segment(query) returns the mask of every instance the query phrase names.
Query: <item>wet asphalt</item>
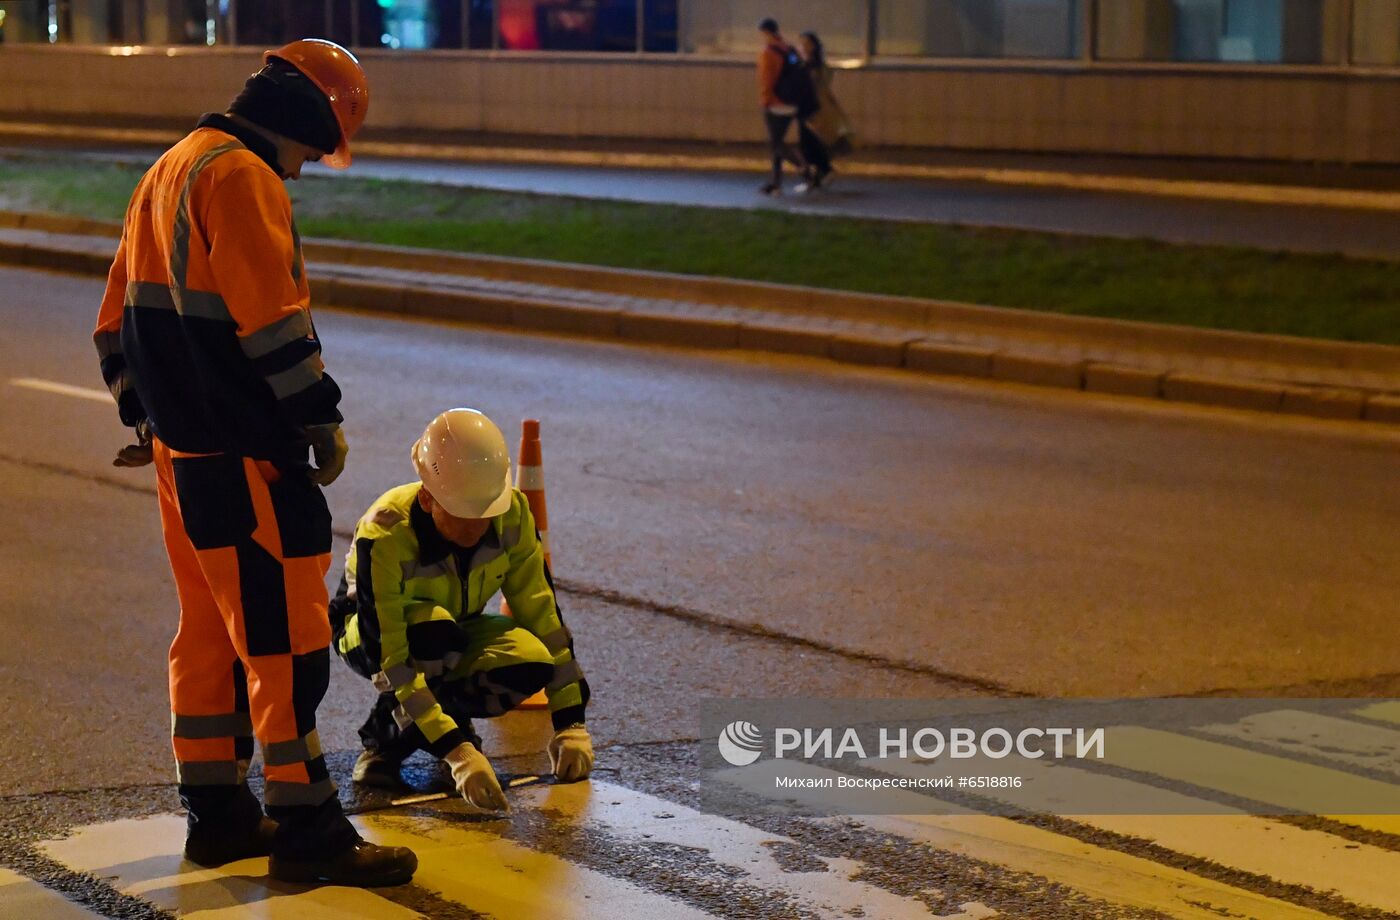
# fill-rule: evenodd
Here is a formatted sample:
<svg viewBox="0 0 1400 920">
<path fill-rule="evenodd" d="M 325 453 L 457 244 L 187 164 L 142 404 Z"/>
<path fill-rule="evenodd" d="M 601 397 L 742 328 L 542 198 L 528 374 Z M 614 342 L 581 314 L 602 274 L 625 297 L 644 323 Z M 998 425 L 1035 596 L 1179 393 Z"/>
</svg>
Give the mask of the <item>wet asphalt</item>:
<svg viewBox="0 0 1400 920">
<path fill-rule="evenodd" d="M 596 696 L 588 718 L 601 752 L 599 778 L 685 804 L 694 798 L 697 702 L 710 697 L 904 697 L 1230 693 L 1400 696 L 1392 613 L 1400 607 L 1396 433 L 1356 424 L 1280 419 L 843 368 L 821 362 L 647 349 L 324 311 L 317 315 L 328 367 L 344 388 L 351 466 L 329 493 L 342 554 L 351 523 L 378 493 L 411 477 L 407 448 L 430 415 L 455 404 L 481 407 L 509 429 L 525 415 L 541 418 L 560 599 Z M 165 654 L 176 617 L 149 473 L 108 466 L 124 435 L 109 404 L 15 387 L 16 377 L 101 389 L 89 336 L 101 284 L 63 275 L 0 269 L 0 488 L 9 531 L 0 545 L 1 698 L 8 714 L 0 776 L 0 862 L 117 918 L 163 915 L 38 855 L 29 845 L 88 823 L 176 810 L 168 753 Z M 1025 876 L 865 830 L 776 818 L 772 829 L 803 844 L 782 856 L 797 873 L 819 853 L 867 860 L 872 885 L 922 898 L 939 911 L 973 900 L 1022 917 L 1146 917 Z M 510 831 L 519 840 L 728 917 L 788 916 L 698 855 L 570 829 L 544 813 L 527 812 Z M 347 777 L 370 688 L 339 665 L 320 715 L 322 740 L 352 809 L 383 807 L 351 796 Z M 536 712 L 484 727 L 488 752 L 504 773 L 542 772 L 547 718 Z M 438 917 L 472 916 L 408 888 L 403 901 Z M 442 779 L 420 765 L 424 788 Z"/>
</svg>

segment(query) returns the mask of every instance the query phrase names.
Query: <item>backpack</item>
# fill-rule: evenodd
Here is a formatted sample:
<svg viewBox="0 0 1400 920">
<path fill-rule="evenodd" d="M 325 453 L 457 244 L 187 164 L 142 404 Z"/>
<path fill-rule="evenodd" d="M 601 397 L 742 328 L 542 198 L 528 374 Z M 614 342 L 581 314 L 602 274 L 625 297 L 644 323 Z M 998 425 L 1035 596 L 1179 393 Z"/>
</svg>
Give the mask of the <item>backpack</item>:
<svg viewBox="0 0 1400 920">
<path fill-rule="evenodd" d="M 774 86 L 774 95 L 782 102 L 796 107 L 800 116 L 805 117 L 817 111 L 819 107 L 814 86 L 800 54 L 790 46 L 783 49 L 774 47 L 770 50 L 782 56 L 782 66 Z"/>
</svg>

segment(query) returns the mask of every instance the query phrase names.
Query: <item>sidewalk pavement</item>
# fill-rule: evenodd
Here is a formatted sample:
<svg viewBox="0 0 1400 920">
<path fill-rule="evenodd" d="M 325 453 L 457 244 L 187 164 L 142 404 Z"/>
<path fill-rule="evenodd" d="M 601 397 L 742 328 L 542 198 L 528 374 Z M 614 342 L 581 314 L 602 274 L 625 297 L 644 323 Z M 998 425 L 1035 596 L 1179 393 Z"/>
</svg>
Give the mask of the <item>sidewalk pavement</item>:
<svg viewBox="0 0 1400 920">
<path fill-rule="evenodd" d="M 1030 186 L 1115 191 L 1194 198 L 1400 211 L 1400 164 L 1392 166 L 1266 162 L 1020 152 L 961 151 L 907 148 L 862 149 L 840 161 L 844 175 L 891 179 L 968 181 Z M 713 171 L 759 172 L 768 155 L 756 124 L 756 140 L 749 144 L 626 138 L 579 138 L 489 133 L 367 129 L 356 139 L 355 154 L 382 158 Z M 127 120 L 120 124 L 83 124 L 64 119 L 0 117 L 0 138 L 25 139 L 49 145 L 95 144 L 163 147 L 176 142 L 193 123 Z"/>
<path fill-rule="evenodd" d="M 1249 334 L 739 281 L 307 239 L 304 244 L 315 304 L 500 327 L 686 347 L 808 355 L 852 364 L 1297 415 L 1400 424 L 1400 347 Z M 0 262 L 105 276 L 114 251 L 118 225 L 76 218 L 0 213 Z"/>
</svg>

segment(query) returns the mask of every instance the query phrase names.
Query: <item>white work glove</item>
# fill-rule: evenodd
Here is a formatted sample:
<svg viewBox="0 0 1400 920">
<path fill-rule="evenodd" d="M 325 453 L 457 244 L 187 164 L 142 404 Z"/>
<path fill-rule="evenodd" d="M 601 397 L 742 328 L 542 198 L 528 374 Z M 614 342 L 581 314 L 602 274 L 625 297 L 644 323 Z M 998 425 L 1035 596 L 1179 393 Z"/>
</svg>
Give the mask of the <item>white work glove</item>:
<svg viewBox="0 0 1400 920">
<path fill-rule="evenodd" d="M 338 478 L 345 466 L 348 450 L 348 446 L 343 432 L 338 424 L 312 425 L 304 429 L 310 442 L 315 460 L 316 468 L 310 475 L 311 480 L 322 486 L 328 486 Z"/>
<path fill-rule="evenodd" d="M 147 465 L 153 461 L 152 433 L 150 424 L 147 419 L 142 419 L 134 426 L 138 442 L 121 448 L 117 456 L 113 461 L 113 466 L 131 468 Z"/>
<path fill-rule="evenodd" d="M 593 767 L 594 757 L 590 736 L 585 726 L 581 724 L 575 724 L 556 732 L 548 746 L 548 752 L 554 774 L 560 781 L 570 782 L 587 779 Z"/>
<path fill-rule="evenodd" d="M 509 807 L 492 766 L 482 753 L 471 742 L 462 742 L 443 759 L 449 765 L 455 787 L 469 806 L 480 812 L 509 812 Z"/>
</svg>

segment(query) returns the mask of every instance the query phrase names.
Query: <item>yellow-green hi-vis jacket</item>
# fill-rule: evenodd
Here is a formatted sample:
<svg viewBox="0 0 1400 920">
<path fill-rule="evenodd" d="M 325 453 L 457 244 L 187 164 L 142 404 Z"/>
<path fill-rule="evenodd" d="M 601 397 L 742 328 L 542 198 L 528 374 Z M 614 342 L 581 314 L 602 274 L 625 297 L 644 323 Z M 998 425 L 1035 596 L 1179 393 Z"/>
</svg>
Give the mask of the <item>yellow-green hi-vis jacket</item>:
<svg viewBox="0 0 1400 920">
<path fill-rule="evenodd" d="M 524 494 L 515 489 L 509 509 L 492 520 L 491 526 L 475 547 L 463 550 L 441 537 L 417 499 L 421 484 L 416 482 L 397 487 L 382 495 L 358 522 L 338 598 L 332 605 L 339 654 L 359 673 L 372 679 L 380 692 L 393 692 L 400 705 L 396 719 L 410 717 L 422 732 L 432 753 L 442 756 L 467 737 L 443 710 L 427 683 L 429 678 L 462 676 L 472 671 L 471 626 L 498 591 L 506 598 L 516 623 L 539 641 L 523 637 L 533 649 L 523 654 L 553 662 L 554 676 L 545 689 L 556 728 L 582 721 L 590 690 L 574 655 L 571 636 L 562 621 L 533 518 Z"/>
</svg>

